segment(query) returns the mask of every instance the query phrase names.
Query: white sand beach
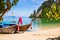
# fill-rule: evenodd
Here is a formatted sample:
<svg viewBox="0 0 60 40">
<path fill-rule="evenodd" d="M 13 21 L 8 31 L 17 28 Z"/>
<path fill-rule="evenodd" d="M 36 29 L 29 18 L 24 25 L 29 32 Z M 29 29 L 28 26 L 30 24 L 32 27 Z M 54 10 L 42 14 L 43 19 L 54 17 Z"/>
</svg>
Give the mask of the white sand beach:
<svg viewBox="0 0 60 40">
<path fill-rule="evenodd" d="M 36 31 L 32 32 L 26 32 L 22 33 L 10 34 L 0 34 L 0 40 L 46 40 L 48 38 L 52 38 L 60 36 L 60 28 L 53 28 L 53 29 L 41 30 Z"/>
</svg>

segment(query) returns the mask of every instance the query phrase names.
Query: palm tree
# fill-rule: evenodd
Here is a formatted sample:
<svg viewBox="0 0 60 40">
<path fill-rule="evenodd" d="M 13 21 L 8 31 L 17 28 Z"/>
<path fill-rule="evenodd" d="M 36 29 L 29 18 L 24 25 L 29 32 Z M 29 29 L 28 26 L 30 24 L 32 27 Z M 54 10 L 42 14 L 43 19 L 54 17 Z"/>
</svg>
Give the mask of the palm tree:
<svg viewBox="0 0 60 40">
<path fill-rule="evenodd" d="M 0 16 L 1 17 L 8 11 L 15 5 L 17 4 L 18 0 L 0 0 L 0 14 L 3 14 L 1 15 Z"/>
<path fill-rule="evenodd" d="M 54 2 L 54 0 L 47 0 L 50 2 Z"/>
<path fill-rule="evenodd" d="M 46 7 L 50 7 L 54 1 L 55 0 L 48 0 L 44 2 L 43 2 L 41 6 L 37 9 L 37 13 L 38 12 L 42 9 Z"/>
<path fill-rule="evenodd" d="M 60 4 L 60 0 L 56 0 L 57 6 L 57 8 Z"/>
<path fill-rule="evenodd" d="M 60 0 L 56 0 L 56 2 L 60 2 Z"/>
</svg>

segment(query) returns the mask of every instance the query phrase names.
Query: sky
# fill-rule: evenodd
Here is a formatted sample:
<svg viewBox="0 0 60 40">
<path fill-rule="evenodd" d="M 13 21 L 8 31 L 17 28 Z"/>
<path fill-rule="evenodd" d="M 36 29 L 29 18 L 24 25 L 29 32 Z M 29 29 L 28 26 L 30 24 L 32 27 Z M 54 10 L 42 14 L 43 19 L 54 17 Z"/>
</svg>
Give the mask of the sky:
<svg viewBox="0 0 60 40">
<path fill-rule="evenodd" d="M 46 0 L 19 0 L 19 1 L 16 6 L 14 6 L 11 8 L 12 9 L 7 12 L 6 13 L 4 16 L 4 17 L 7 16 L 12 16 L 12 12 L 14 16 L 21 17 L 29 17 L 33 12 L 33 11 L 38 9 L 40 7 L 38 6 L 42 6 L 40 5 Z"/>
</svg>

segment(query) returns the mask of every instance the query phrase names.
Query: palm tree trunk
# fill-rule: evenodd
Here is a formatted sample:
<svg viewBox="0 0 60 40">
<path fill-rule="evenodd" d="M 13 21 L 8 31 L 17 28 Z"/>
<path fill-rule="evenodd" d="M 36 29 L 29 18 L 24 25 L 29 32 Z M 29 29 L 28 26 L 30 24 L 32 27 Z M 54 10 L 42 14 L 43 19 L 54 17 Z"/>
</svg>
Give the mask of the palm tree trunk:
<svg viewBox="0 0 60 40">
<path fill-rule="evenodd" d="M 6 7 L 3 11 L 1 16 L 0 17 L 4 17 L 3 16 L 8 10 L 10 10 L 11 6 L 10 0 L 7 0 L 6 3 Z"/>
<path fill-rule="evenodd" d="M 57 6 L 58 7 L 60 3 L 60 0 L 56 0 Z"/>
</svg>

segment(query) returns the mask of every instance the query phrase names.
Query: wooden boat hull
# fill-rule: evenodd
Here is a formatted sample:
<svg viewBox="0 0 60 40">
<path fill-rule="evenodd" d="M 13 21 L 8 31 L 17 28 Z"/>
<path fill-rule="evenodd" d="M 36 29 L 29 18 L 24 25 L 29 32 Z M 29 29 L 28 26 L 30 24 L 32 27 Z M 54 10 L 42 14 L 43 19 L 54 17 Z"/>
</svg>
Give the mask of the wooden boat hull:
<svg viewBox="0 0 60 40">
<path fill-rule="evenodd" d="M 14 26 L 10 26 L 5 28 L 0 28 L 0 33 L 14 33 L 16 29 L 16 28 L 15 24 Z"/>
<path fill-rule="evenodd" d="M 14 25 L 4 28 L 0 28 L 0 33 L 9 33 L 7 34 L 12 33 L 12 34 L 15 33 L 17 30 L 17 25 L 12 26 Z M 20 29 L 19 31 L 26 31 L 30 26 L 30 24 L 26 25 L 24 25 L 20 26 L 19 30 Z"/>
<path fill-rule="evenodd" d="M 19 27 L 20 30 L 18 31 L 25 31 L 29 28 L 31 24 L 29 24 L 20 26 Z"/>
</svg>

